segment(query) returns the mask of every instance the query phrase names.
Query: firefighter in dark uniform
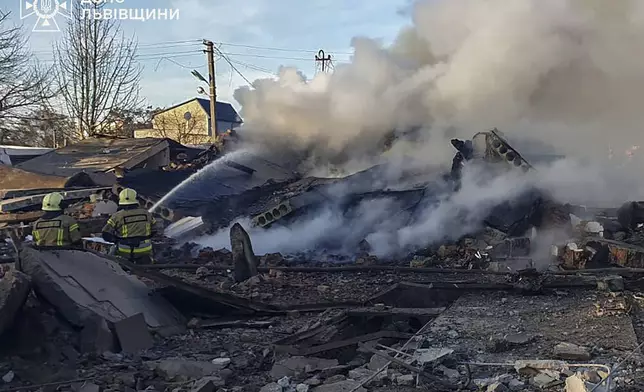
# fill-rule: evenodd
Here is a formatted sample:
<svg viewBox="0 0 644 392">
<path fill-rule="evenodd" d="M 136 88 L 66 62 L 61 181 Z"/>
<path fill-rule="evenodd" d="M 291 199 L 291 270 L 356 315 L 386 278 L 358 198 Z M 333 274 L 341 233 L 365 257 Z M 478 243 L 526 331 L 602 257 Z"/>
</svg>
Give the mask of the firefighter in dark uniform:
<svg viewBox="0 0 644 392">
<path fill-rule="evenodd" d="M 151 238 L 156 235 L 159 230 L 157 222 L 150 212 L 140 207 L 137 198 L 137 193 L 132 189 L 126 188 L 121 191 L 119 195 L 119 210 L 111 216 L 107 223 L 102 230 L 102 237 L 107 241 L 115 243 L 117 255 L 126 258 L 135 263 L 149 263 L 153 262 L 152 253 L 152 245 Z"/>
<path fill-rule="evenodd" d="M 36 246 L 46 249 L 49 248 L 67 248 L 81 244 L 81 236 L 78 224 L 75 219 L 63 213 L 63 209 L 61 205 L 63 201 L 63 196 L 59 193 L 55 192 L 46 195 L 43 199 L 42 204 L 43 216 L 34 223 L 32 233 Z"/>
</svg>

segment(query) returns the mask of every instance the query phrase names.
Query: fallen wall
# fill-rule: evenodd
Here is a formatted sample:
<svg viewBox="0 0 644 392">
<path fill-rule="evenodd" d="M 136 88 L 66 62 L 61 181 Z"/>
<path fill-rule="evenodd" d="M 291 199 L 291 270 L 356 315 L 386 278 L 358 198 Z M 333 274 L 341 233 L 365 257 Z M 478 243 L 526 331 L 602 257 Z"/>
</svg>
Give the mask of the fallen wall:
<svg viewBox="0 0 644 392">
<path fill-rule="evenodd" d="M 153 295 L 148 287 L 135 277 L 128 274 L 116 263 L 92 253 L 78 250 L 40 251 L 27 247 L 20 252 L 19 268 L 31 277 L 35 292 L 43 299 L 50 304 L 73 325 L 83 328 L 87 321 L 99 316 L 109 322 L 115 323 L 142 313 L 149 328 L 156 329 L 171 328 L 185 323 L 182 316 L 168 303 L 158 295 Z"/>
<path fill-rule="evenodd" d="M 28 277 L 24 274 L 11 268 L 8 272 L 4 273 L 0 280 L 0 335 L 13 325 L 13 321 L 27 299 L 30 289 L 30 283 Z"/>
</svg>

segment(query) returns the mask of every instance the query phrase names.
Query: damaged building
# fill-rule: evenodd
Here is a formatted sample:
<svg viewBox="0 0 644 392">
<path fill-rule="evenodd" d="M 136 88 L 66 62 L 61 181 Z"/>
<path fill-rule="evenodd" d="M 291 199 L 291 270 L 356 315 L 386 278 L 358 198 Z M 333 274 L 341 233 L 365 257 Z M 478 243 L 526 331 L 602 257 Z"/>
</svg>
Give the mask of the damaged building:
<svg viewBox="0 0 644 392">
<path fill-rule="evenodd" d="M 293 162 L 243 150 L 230 152 L 192 149 L 166 139 L 92 140 L 55 150 L 13 166 L 4 168 L 0 221 L 3 238 L 0 300 L 1 374 L 5 390 L 120 391 L 254 391 L 269 392 L 402 391 L 422 389 L 433 391 L 641 391 L 644 387 L 644 341 L 644 245 L 640 202 L 608 210 L 560 204 L 542 190 L 528 185 L 504 200 L 492 198 L 473 212 L 460 202 L 464 177 L 472 167 L 484 168 L 477 180 L 493 182 L 500 173 L 516 172 L 517 179 L 537 169 L 496 130 L 477 133 L 472 140 L 452 140 L 455 153 L 451 170 L 444 172 L 412 166 L 394 173 L 386 163 L 337 179 L 304 176 Z M 138 265 L 109 255 L 110 244 L 97 238 L 108 216 L 117 209 L 113 197 L 126 186 L 136 189 L 143 205 L 165 223 L 165 235 L 154 239 L 156 264 Z M 67 212 L 78 218 L 84 240 L 83 249 L 39 250 L 31 244 L 29 223 L 39 218 L 41 198 L 53 189 L 65 193 Z M 316 237 L 314 249 L 292 252 L 262 252 L 257 238 L 280 229 L 305 230 L 301 222 L 329 211 L 338 218 L 338 226 Z M 410 232 L 447 205 L 450 213 L 438 230 Z M 546 245 L 547 252 L 535 252 L 541 233 L 555 227 L 568 237 Z M 225 238 L 225 246 L 208 248 L 206 238 Z M 377 250 L 397 234 L 391 253 Z M 387 208 L 366 221 L 365 209 Z M 393 227 L 392 236 L 377 236 Z"/>
</svg>

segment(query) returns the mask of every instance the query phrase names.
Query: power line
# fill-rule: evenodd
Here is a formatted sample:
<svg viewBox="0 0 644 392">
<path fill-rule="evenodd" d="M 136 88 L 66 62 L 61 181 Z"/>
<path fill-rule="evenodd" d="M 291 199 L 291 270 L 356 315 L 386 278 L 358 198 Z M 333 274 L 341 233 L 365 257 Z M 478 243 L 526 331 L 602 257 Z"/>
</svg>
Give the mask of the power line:
<svg viewBox="0 0 644 392">
<path fill-rule="evenodd" d="M 199 56 L 203 55 L 197 51 L 187 51 L 185 52 L 163 53 L 149 54 L 135 55 L 134 58 L 139 61 L 144 61 L 165 59 L 180 58 L 182 57 Z M 56 59 L 49 58 L 51 59 L 38 59 L 38 62 L 47 63 L 55 63 Z"/>
<path fill-rule="evenodd" d="M 280 51 L 284 52 L 305 53 L 318 53 L 318 50 L 304 49 L 294 49 L 280 48 L 264 46 L 249 45 L 243 44 L 238 44 L 222 42 L 217 42 L 218 44 L 226 46 L 238 47 L 255 49 L 262 50 Z M 352 55 L 353 53 L 348 52 L 332 51 L 336 54 L 347 55 Z"/>
<path fill-rule="evenodd" d="M 152 43 L 138 43 L 136 48 L 143 50 L 153 49 L 185 47 L 200 44 L 200 40 L 185 40 L 181 41 L 163 41 Z M 319 50 L 305 49 L 298 49 L 280 48 L 267 46 L 239 44 L 226 42 L 215 42 L 219 45 L 259 50 L 285 52 L 292 53 L 317 53 Z M 351 55 L 354 53 L 337 51 L 330 51 L 336 55 Z M 46 54 L 50 52 L 44 50 L 31 51 L 35 54 Z M 249 56 L 276 58 L 280 58 L 282 57 L 256 55 L 246 54 Z M 283 59 L 296 59 L 295 58 L 284 57 Z M 301 58 L 297 58 L 299 60 L 304 60 Z"/>
<path fill-rule="evenodd" d="M 251 64 L 231 59 L 230 61 L 236 64 L 249 69 L 261 72 L 275 76 L 278 74 L 267 69 Z"/>
<path fill-rule="evenodd" d="M 238 74 L 250 85 L 253 83 L 249 81 L 235 66 L 226 55 L 223 54 L 218 48 L 214 48 L 214 49 L 230 66 L 234 71 Z"/>
<path fill-rule="evenodd" d="M 176 48 L 188 48 L 191 46 L 195 46 L 195 49 L 197 49 L 196 45 L 199 43 L 192 42 L 191 45 L 169 43 L 168 45 L 161 43 L 153 44 L 149 44 L 144 46 L 140 44 L 137 45 L 137 50 L 153 50 L 157 49 Z M 37 55 L 42 54 L 51 54 L 52 52 L 48 50 L 35 50 L 30 52 Z"/>
<path fill-rule="evenodd" d="M 139 47 L 143 47 L 154 46 L 170 44 L 175 44 L 196 43 L 201 43 L 201 39 L 190 39 L 192 40 L 172 41 L 164 41 L 153 43 L 146 43 L 138 44 Z"/>
<path fill-rule="evenodd" d="M 273 56 L 253 54 L 243 53 L 236 53 L 222 52 L 229 56 L 233 56 L 250 57 L 256 58 L 277 59 L 287 60 L 302 61 L 311 61 L 315 59 L 312 57 L 308 58 L 300 57 L 291 57 Z"/>
</svg>

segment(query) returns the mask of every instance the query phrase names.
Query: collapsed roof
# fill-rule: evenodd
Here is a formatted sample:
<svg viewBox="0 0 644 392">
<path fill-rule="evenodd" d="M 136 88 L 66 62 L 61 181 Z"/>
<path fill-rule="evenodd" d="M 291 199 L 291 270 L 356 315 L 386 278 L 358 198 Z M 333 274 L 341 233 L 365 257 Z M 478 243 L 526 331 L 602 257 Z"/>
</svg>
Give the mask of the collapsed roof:
<svg viewBox="0 0 644 392">
<path fill-rule="evenodd" d="M 50 152 L 16 166 L 20 169 L 37 173 L 62 177 L 68 177 L 82 171 L 89 172 L 107 172 L 117 168 L 126 169 L 132 169 L 139 166 L 155 166 L 160 167 L 166 165 L 169 159 L 168 151 L 169 143 L 168 139 L 156 139 L 152 138 L 138 139 L 90 138 L 68 146 Z"/>
</svg>

